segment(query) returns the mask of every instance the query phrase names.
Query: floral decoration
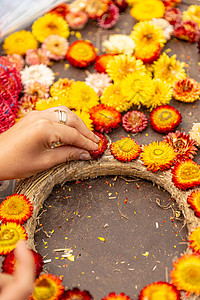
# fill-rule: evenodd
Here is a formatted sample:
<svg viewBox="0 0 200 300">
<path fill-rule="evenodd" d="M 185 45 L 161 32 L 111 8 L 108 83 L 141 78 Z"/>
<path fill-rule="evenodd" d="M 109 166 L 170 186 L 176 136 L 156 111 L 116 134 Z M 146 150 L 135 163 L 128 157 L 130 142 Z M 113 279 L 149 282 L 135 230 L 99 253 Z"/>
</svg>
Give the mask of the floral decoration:
<svg viewBox="0 0 200 300">
<path fill-rule="evenodd" d="M 193 192 L 189 194 L 187 198 L 187 202 L 190 206 L 190 208 L 194 210 L 196 216 L 200 218 L 200 191 L 198 190 L 194 190 Z"/>
<path fill-rule="evenodd" d="M 35 49 L 38 47 L 38 43 L 35 38 L 33 34 L 30 31 L 22 30 L 14 33 L 5 38 L 3 44 L 3 48 L 6 54 L 10 55 L 15 54 L 17 54 L 23 56 L 25 55 L 27 50 L 30 49 Z"/>
<path fill-rule="evenodd" d="M 34 81 L 29 83 L 24 86 L 24 93 L 29 95 L 36 96 L 38 98 L 48 98 L 49 96 L 49 87 L 42 83 L 38 81 Z"/>
<path fill-rule="evenodd" d="M 141 159 L 143 162 L 147 167 L 147 169 L 153 172 L 157 172 L 159 170 L 161 171 L 169 169 L 174 164 L 176 156 L 176 154 L 173 148 L 169 145 L 163 141 L 159 142 L 156 141 L 144 146 L 142 150 Z"/>
<path fill-rule="evenodd" d="M 200 167 L 197 163 L 190 159 L 186 159 L 177 162 L 172 170 L 172 180 L 176 187 L 180 189 L 185 190 L 198 186 L 200 183 Z"/>
<path fill-rule="evenodd" d="M 175 82 L 173 86 L 173 97 L 177 100 L 183 102 L 193 102 L 199 99 L 200 95 L 200 85 L 198 82 L 191 78 L 187 78 L 185 79 L 181 79 Z"/>
<path fill-rule="evenodd" d="M 119 18 L 119 9 L 116 5 L 112 4 L 110 5 L 109 6 L 107 12 L 102 15 L 102 16 L 97 19 L 98 20 L 98 24 L 101 28 L 105 29 L 109 29 L 113 27 L 117 22 Z"/>
<path fill-rule="evenodd" d="M 55 82 L 50 88 L 50 93 L 52 97 L 61 95 L 64 96 L 68 96 L 69 91 L 72 85 L 75 81 L 73 79 L 63 78 L 59 78 L 58 81 Z"/>
<path fill-rule="evenodd" d="M 87 77 L 85 79 L 85 83 L 95 90 L 99 97 L 101 96 L 106 87 L 110 86 L 111 82 L 111 78 L 106 74 L 102 73 L 89 73 Z"/>
<path fill-rule="evenodd" d="M 49 59 L 52 59 L 57 61 L 65 58 L 66 53 L 68 49 L 69 45 L 68 41 L 63 37 L 58 35 L 51 35 L 47 37 L 46 37 L 42 44 L 41 48 Z"/>
<path fill-rule="evenodd" d="M 186 20 L 192 20 L 196 22 L 199 26 L 200 28 L 200 17 L 199 19 L 200 11 L 200 6 L 198 5 L 190 5 L 187 10 L 183 12 L 183 18 L 184 22 Z"/>
<path fill-rule="evenodd" d="M 102 73 L 106 73 L 106 70 L 108 62 L 112 59 L 113 59 L 114 55 L 115 54 L 111 54 L 107 53 L 108 54 L 103 54 L 99 56 L 97 56 L 95 63 L 95 68 L 97 72 Z"/>
<path fill-rule="evenodd" d="M 199 148 L 200 144 L 200 123 L 193 123 L 193 125 L 190 131 L 189 132 L 190 137 L 194 140 L 195 140 L 196 143 Z"/>
<path fill-rule="evenodd" d="M 23 69 L 25 62 L 22 56 L 18 54 L 11 54 L 9 55 L 8 55 L 4 57 L 8 63 L 12 64 L 13 67 L 19 72 Z"/>
<path fill-rule="evenodd" d="M 187 294 L 193 293 L 197 295 L 200 293 L 200 256 L 196 254 L 187 254 L 183 255 L 175 261 L 173 265 L 173 269 L 170 273 L 171 280 L 178 290 L 184 290 L 189 293 Z"/>
<path fill-rule="evenodd" d="M 28 49 L 26 53 L 25 62 L 29 65 L 38 65 L 43 64 L 49 66 L 50 64 L 50 59 L 47 57 L 45 52 L 40 48 L 36 49 Z"/>
<path fill-rule="evenodd" d="M 27 197 L 25 195 L 21 194 L 14 194 L 12 195 L 7 197 L 1 202 L 0 207 L 0 218 L 2 222 L 14 222 L 22 224 L 28 220 L 31 216 L 32 215 L 33 207 L 31 203 Z"/>
<path fill-rule="evenodd" d="M 75 299 L 84 300 L 92 300 L 94 299 L 92 295 L 87 291 L 85 290 L 81 291 L 80 289 L 76 287 L 77 288 L 69 289 L 66 291 L 65 290 L 63 297 L 62 295 L 62 300 L 71 300 Z"/>
<path fill-rule="evenodd" d="M 108 143 L 107 139 L 104 135 L 97 132 L 94 133 L 100 138 L 99 143 L 98 142 L 99 148 L 96 150 L 94 150 L 89 152 L 91 157 L 96 160 L 103 156 L 104 153 L 107 148 Z"/>
<path fill-rule="evenodd" d="M 164 17 L 170 24 L 174 26 L 174 25 L 178 24 L 181 20 L 182 16 L 182 14 L 179 8 L 178 8 L 171 7 L 167 8 L 165 12 Z"/>
<path fill-rule="evenodd" d="M 34 22 L 32 26 L 32 30 L 33 34 L 37 40 L 41 43 L 45 40 L 45 38 L 51 35 L 57 35 L 61 36 L 65 38 L 68 38 L 70 32 L 69 29 L 67 22 L 61 17 L 58 17 L 58 16 L 54 14 L 49 13 L 39 18 L 35 21 Z"/>
<path fill-rule="evenodd" d="M 194 43 L 198 41 L 200 37 L 200 32 L 198 24 L 195 21 L 191 20 L 185 20 L 187 21 L 183 21 L 175 25 L 174 34 L 175 37 L 189 42 L 192 43 Z"/>
<path fill-rule="evenodd" d="M 136 143 L 134 139 L 132 139 L 129 137 L 122 137 L 121 139 L 111 143 L 110 148 L 111 153 L 114 157 L 116 159 L 122 162 L 129 162 L 138 158 L 140 154 L 141 150 L 141 146 Z"/>
<path fill-rule="evenodd" d="M 57 277 L 51 274 L 42 274 L 44 275 L 40 275 L 39 278 L 36 279 L 34 286 L 34 290 L 29 300 L 39 300 L 43 299 L 48 300 L 58 300 L 60 299 L 64 292 L 64 286 L 62 285 L 62 281 Z"/>
<path fill-rule="evenodd" d="M 107 297 L 106 295 L 102 300 L 131 300 L 129 296 L 128 296 L 123 293 L 117 294 L 113 292 L 114 293 L 110 293 Z"/>
<path fill-rule="evenodd" d="M 193 139 L 190 138 L 189 134 L 184 133 L 186 132 L 181 132 L 177 130 L 176 132 L 172 132 L 168 133 L 168 135 L 164 137 L 164 141 L 173 147 L 174 149 L 177 154 L 177 159 L 183 159 L 188 158 L 192 159 L 195 157 L 193 156 L 197 154 L 197 148 L 195 147 L 196 143 Z"/>
<path fill-rule="evenodd" d="M 89 18 L 94 19 L 101 17 L 102 15 L 108 11 L 109 7 L 109 0 L 88 0 L 87 3 L 86 7 L 85 5 L 85 10 L 89 17 Z"/>
<path fill-rule="evenodd" d="M 88 15 L 83 11 L 74 11 L 76 12 L 70 11 L 66 16 L 66 20 L 70 28 L 74 30 L 79 30 L 83 29 L 86 24 L 87 24 L 88 20 Z"/>
<path fill-rule="evenodd" d="M 10 274 L 13 274 L 15 270 L 16 264 L 17 262 L 15 258 L 14 251 L 11 251 L 10 253 L 5 256 L 3 261 L 2 264 L 2 272 Z M 32 254 L 34 259 L 35 265 L 35 270 L 36 276 L 37 278 L 40 274 L 42 270 L 43 266 L 44 265 L 42 256 L 38 253 L 31 249 Z"/>
<path fill-rule="evenodd" d="M 141 21 L 150 20 L 153 18 L 162 18 L 164 14 L 165 10 L 165 7 L 162 1 L 160 0 L 153 0 L 155 1 L 148 0 L 144 0 L 146 1 L 137 1 L 136 3 L 131 9 L 130 13 L 132 17 L 138 21 Z"/>
<path fill-rule="evenodd" d="M 126 113 L 122 118 L 122 127 L 124 128 L 126 132 L 131 132 L 132 134 L 136 133 L 141 132 L 147 127 L 148 123 L 146 115 L 143 113 L 142 112 L 133 110 Z"/>
<path fill-rule="evenodd" d="M 150 124 L 153 130 L 154 130 L 160 133 L 166 133 L 174 131 L 174 130 L 181 122 L 182 118 L 181 113 L 172 106 L 168 105 L 162 105 L 164 106 L 159 106 L 153 110 L 150 114 Z"/>
<path fill-rule="evenodd" d="M 182 299 L 180 297 L 180 293 L 176 288 L 175 286 L 169 283 L 160 281 L 159 282 L 155 282 L 146 286 L 141 290 L 138 300 L 149 300 L 153 298 L 154 299 L 163 299 L 178 300 Z"/>
<path fill-rule="evenodd" d="M 0 230 L 0 255 L 4 255 L 9 253 L 14 249 L 16 245 L 19 240 L 25 240 L 27 239 L 27 235 L 25 230 L 23 226 L 14 222 L 7 222 L 6 224 L 2 224 Z"/>
<path fill-rule="evenodd" d="M 97 56 L 97 52 L 95 48 L 91 42 L 84 40 L 79 40 L 72 43 L 71 44 L 68 49 L 66 56 L 66 58 L 72 66 L 80 68 L 84 68 L 94 62 Z"/>
<path fill-rule="evenodd" d="M 121 120 L 121 115 L 117 110 L 113 108 L 103 104 L 99 104 L 99 105 L 92 107 L 89 112 L 90 114 L 90 118 L 92 119 L 95 130 L 100 132 L 103 133 L 103 132 L 107 133 L 112 131 L 112 129 L 119 127 Z"/>
<path fill-rule="evenodd" d="M 198 227 L 193 230 L 188 238 L 188 240 L 190 248 L 192 248 L 193 252 L 196 253 L 200 254 L 200 227 Z"/>
<path fill-rule="evenodd" d="M 113 34 L 115 35 L 110 35 L 108 40 L 103 41 L 102 44 L 103 51 L 110 54 L 121 54 L 132 55 L 134 51 L 135 45 L 135 44 L 133 40 L 130 36 L 123 34 Z"/>
</svg>

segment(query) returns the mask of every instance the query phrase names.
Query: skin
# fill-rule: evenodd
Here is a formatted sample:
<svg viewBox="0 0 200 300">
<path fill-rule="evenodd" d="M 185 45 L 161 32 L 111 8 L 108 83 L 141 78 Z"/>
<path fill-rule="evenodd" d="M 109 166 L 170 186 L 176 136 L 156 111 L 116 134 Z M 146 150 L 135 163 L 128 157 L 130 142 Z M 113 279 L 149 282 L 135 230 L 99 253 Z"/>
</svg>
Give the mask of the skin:
<svg viewBox="0 0 200 300">
<path fill-rule="evenodd" d="M 32 111 L 8 130 L 0 135 L 0 146 L 1 150 L 0 161 L 1 170 L 0 175 L 0 180 L 7 180 L 17 178 L 29 177 L 34 174 L 47 169 L 58 164 L 68 161 L 75 160 L 88 160 L 91 158 L 88 151 L 98 149 L 98 143 L 99 139 L 93 132 L 89 130 L 80 118 L 65 106 L 57 107 L 42 111 Z M 65 125 L 58 122 L 59 114 L 54 109 L 64 110 L 67 114 L 67 121 Z M 56 142 L 61 142 L 62 146 L 53 148 L 52 150 L 51 145 Z"/>
<path fill-rule="evenodd" d="M 65 106 L 57 107 L 42 111 L 35 111 L 31 112 L 8 130 L 0 135 L 0 166 L 1 170 L 0 175 L 0 180 L 7 180 L 17 178 L 26 178 L 36 173 L 47 169 L 60 163 L 72 160 L 87 160 L 91 158 L 88 151 L 98 149 L 98 144 L 99 138 L 91 131 L 87 128 L 83 121 Z M 34 262 L 32 254 L 28 249 L 24 241 L 20 241 L 15 249 L 15 255 L 18 262 L 14 274 L 11 275 L 0 273 L 0 300 L 26 300 L 28 296 L 32 293 L 35 279 Z M 67 119 L 66 124 L 59 123 L 59 114 L 54 109 L 64 110 L 67 114 Z M 52 148 L 52 143 L 60 142 L 62 146 Z"/>
<path fill-rule="evenodd" d="M 34 261 L 33 256 L 31 252 L 27 247 L 25 241 L 20 241 L 17 245 L 15 249 L 15 256 L 18 262 L 15 271 L 13 275 L 5 274 L 0 272 L 0 300 L 25 300 L 32 293 L 34 285 L 35 278 Z"/>
</svg>

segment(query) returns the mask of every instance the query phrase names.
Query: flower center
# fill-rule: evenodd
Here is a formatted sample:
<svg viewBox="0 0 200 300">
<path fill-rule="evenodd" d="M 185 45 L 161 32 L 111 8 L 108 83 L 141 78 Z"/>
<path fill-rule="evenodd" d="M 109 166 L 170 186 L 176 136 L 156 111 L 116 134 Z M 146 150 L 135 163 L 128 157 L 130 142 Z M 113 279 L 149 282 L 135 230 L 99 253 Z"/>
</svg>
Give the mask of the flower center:
<svg viewBox="0 0 200 300">
<path fill-rule="evenodd" d="M 82 57 L 84 57 L 88 56 L 88 52 L 87 49 L 84 48 L 84 47 L 80 47 L 76 49 L 77 56 L 78 55 Z"/>
<path fill-rule="evenodd" d="M 45 278 L 41 280 L 40 279 L 38 283 L 36 283 L 34 294 L 35 299 L 45 300 L 47 299 L 51 299 L 51 297 L 53 297 L 55 293 L 55 289 L 53 285 L 46 279 Z"/>
<path fill-rule="evenodd" d="M 198 167 L 196 166 L 184 166 L 184 167 L 181 173 L 181 176 L 183 180 L 195 179 L 199 177 L 200 176 L 199 172 L 200 174 L 200 171 Z"/>
<path fill-rule="evenodd" d="M 12 199 L 12 201 L 11 201 L 6 205 L 8 206 L 5 206 L 6 213 L 10 215 L 17 215 L 23 212 L 25 207 L 23 202 L 18 199 L 16 201 Z"/>
<path fill-rule="evenodd" d="M 194 286 L 194 285 L 198 285 L 199 287 L 200 283 L 200 270 L 199 265 L 195 265 L 195 263 L 191 263 L 190 261 L 190 265 L 186 266 L 182 272 L 182 275 L 185 282 Z"/>
<path fill-rule="evenodd" d="M 172 116 L 172 113 L 169 111 L 163 111 L 161 112 L 159 117 L 161 121 L 165 121 L 169 120 Z"/>
<path fill-rule="evenodd" d="M 0 241 L 11 240 L 14 238 L 15 234 L 15 232 L 11 230 L 7 229 L 5 230 L 1 233 L 0 234 Z"/>
<path fill-rule="evenodd" d="M 164 152 L 164 150 L 162 149 L 155 149 L 153 152 L 154 155 L 157 156 L 161 156 Z"/>
<path fill-rule="evenodd" d="M 52 23 L 49 23 L 47 27 L 48 27 L 52 30 L 53 30 L 57 28 L 56 24 Z"/>
<path fill-rule="evenodd" d="M 128 139 L 124 139 L 119 141 L 121 142 L 117 145 L 119 145 L 119 149 L 124 152 L 128 153 L 128 152 L 132 151 L 133 147 L 133 144 L 131 140 L 130 139 L 126 140 Z"/>
</svg>

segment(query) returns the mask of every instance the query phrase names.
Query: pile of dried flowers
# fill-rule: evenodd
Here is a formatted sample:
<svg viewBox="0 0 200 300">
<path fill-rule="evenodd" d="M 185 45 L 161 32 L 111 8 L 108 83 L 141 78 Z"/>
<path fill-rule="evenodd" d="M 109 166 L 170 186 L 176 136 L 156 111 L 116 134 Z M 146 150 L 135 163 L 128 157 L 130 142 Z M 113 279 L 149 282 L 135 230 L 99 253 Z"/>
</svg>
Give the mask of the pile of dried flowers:
<svg viewBox="0 0 200 300">
<path fill-rule="evenodd" d="M 120 125 L 128 132 L 137 133 L 145 130 L 148 124 L 145 114 L 139 111 L 140 107 L 145 107 L 150 110 L 150 124 L 153 130 L 166 134 L 161 142 L 154 142 L 142 147 L 130 137 L 124 137 L 110 145 L 110 151 L 114 158 L 124 163 L 139 158 L 151 173 L 171 169 L 173 183 L 178 189 L 185 190 L 200 186 L 200 166 L 192 160 L 200 143 L 200 124 L 194 124 L 189 134 L 175 130 L 181 121 L 182 117 L 179 111 L 169 104 L 172 97 L 176 100 L 184 102 L 193 102 L 198 100 L 200 95 L 200 84 L 185 73 L 185 63 L 177 60 L 176 55 L 169 56 L 161 50 L 172 36 L 190 43 L 197 43 L 200 50 L 200 5 L 191 5 L 183 14 L 177 6 L 182 0 L 112 0 L 75 0 L 71 5 L 63 3 L 35 21 L 32 26 L 32 31 L 21 30 L 10 35 L 4 40 L 3 47 L 6 55 L 0 58 L 0 100 L 3 96 L 12 116 L 4 125 L 1 119 L 1 132 L 14 124 L 14 119 L 18 120 L 34 109 L 41 110 L 60 105 L 66 105 L 80 117 L 91 130 L 95 130 L 100 138 L 99 149 L 91 152 L 92 159 L 100 159 L 109 144 L 104 134 L 112 131 Z M 140 292 L 139 299 L 158 299 L 169 297 L 166 299 L 181 299 L 180 292 L 200 294 L 200 229 L 195 227 L 188 240 L 194 253 L 184 255 L 175 262 L 171 275 L 171 284 L 159 281 L 147 286 Z M 15 261 L 13 250 L 18 240 L 27 238 L 23 224 L 31 216 L 33 208 L 28 199 L 23 195 L 14 194 L 3 201 L 0 206 L 1 230 L 0 253 L 5 255 L 2 270 L 9 273 L 13 272 Z M 130 35 L 120 34 L 111 35 L 102 45 L 105 53 L 100 54 L 92 42 L 82 39 L 80 33 L 76 32 L 77 41 L 69 43 L 70 30 L 80 30 L 85 26 L 89 19 L 96 20 L 97 25 L 106 29 L 113 27 L 119 19 L 120 13 L 130 5 L 130 14 L 137 21 Z M 93 299 L 89 292 L 81 291 L 77 288 L 65 291 L 61 280 L 52 274 L 39 275 L 42 269 L 42 257 L 34 252 L 37 274 L 34 291 L 30 299 L 51 299 Z M 96 72 L 87 74 L 85 81 L 77 81 L 66 78 L 60 78 L 55 82 L 55 75 L 50 67 L 53 62 L 67 60 L 70 65 L 76 68 L 85 68 L 93 64 Z M 200 191 L 195 189 L 188 197 L 187 201 L 196 216 L 200 218 Z M 130 300 L 125 294 L 111 293 L 103 300 L 118 299 Z M 134 104 L 139 110 L 130 110 Z"/>
</svg>

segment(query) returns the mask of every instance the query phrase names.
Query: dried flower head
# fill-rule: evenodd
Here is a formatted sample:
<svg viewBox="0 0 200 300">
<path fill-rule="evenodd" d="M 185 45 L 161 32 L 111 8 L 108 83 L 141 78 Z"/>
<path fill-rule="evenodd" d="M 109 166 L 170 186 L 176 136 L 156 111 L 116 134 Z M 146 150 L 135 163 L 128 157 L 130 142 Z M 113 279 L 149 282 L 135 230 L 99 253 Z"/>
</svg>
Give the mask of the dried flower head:
<svg viewBox="0 0 200 300">
<path fill-rule="evenodd" d="M 107 296 L 102 299 L 103 300 L 131 300 L 129 296 L 128 296 L 123 293 L 117 294 L 113 292 L 114 293 L 111 293 Z"/>
<path fill-rule="evenodd" d="M 29 67 L 25 67 L 21 73 L 21 78 L 23 85 L 29 84 L 31 82 L 38 81 L 43 84 L 49 87 L 54 81 L 55 76 L 53 72 L 50 68 L 45 65 L 41 65 L 34 65 Z"/>
<path fill-rule="evenodd" d="M 180 189 L 185 190 L 198 186 L 200 183 L 200 165 L 197 165 L 197 163 L 190 159 L 186 159 L 184 160 L 178 161 L 174 166 L 173 170 L 172 171 L 172 180 L 175 186 Z"/>
<path fill-rule="evenodd" d="M 61 17 L 55 14 L 48 13 L 43 16 L 39 18 L 35 21 L 34 22 L 32 26 L 32 31 L 35 37 L 38 41 L 42 43 L 45 39 L 47 37 L 51 35 L 57 35 L 61 36 L 65 38 L 68 38 L 70 31 L 69 33 L 69 28 L 67 22 Z"/>
<path fill-rule="evenodd" d="M 74 11 L 76 12 L 71 11 L 67 14 L 66 19 L 66 20 L 70 28 L 74 30 L 79 30 L 83 29 L 86 24 L 88 21 L 88 15 L 83 11 Z"/>
<path fill-rule="evenodd" d="M 200 95 L 200 85 L 198 82 L 191 78 L 187 78 L 185 79 L 181 79 L 175 82 L 173 86 L 173 97 L 177 100 L 183 102 L 192 102 L 197 101 Z"/>
<path fill-rule="evenodd" d="M 11 54 L 25 55 L 27 50 L 30 49 L 36 49 L 38 46 L 38 44 L 34 36 L 31 32 L 25 30 L 21 30 L 14 33 L 13 33 L 4 39 L 3 46 L 3 48 L 6 54 L 8 54 L 13 55 Z"/>
<path fill-rule="evenodd" d="M 163 31 L 164 37 L 166 41 L 170 40 L 172 35 L 173 35 L 174 29 L 174 28 L 166 19 L 162 18 L 155 18 L 151 20 L 152 23 L 160 27 Z"/>
<path fill-rule="evenodd" d="M 31 203 L 27 197 L 25 195 L 21 194 L 13 194 L 13 195 L 6 197 L 6 199 L 1 202 L 0 207 L 0 217 L 1 221 L 5 223 L 8 222 L 15 222 L 21 224 L 22 224 L 28 220 L 31 216 L 33 211 L 33 207 Z"/>
<path fill-rule="evenodd" d="M 49 35 L 51 36 L 46 37 L 42 44 L 41 48 L 49 59 L 52 59 L 57 61 L 63 59 L 64 59 L 65 56 L 68 49 L 69 45 L 68 41 L 63 37 L 58 35 Z"/>
<path fill-rule="evenodd" d="M 106 105 L 102 104 L 95 106 L 90 109 L 90 118 L 92 119 L 95 130 L 100 132 L 103 133 L 103 132 L 107 133 L 112 131 L 112 129 L 119 127 L 121 120 L 121 114 L 115 109 Z"/>
<path fill-rule="evenodd" d="M 109 39 L 102 42 L 102 47 L 104 52 L 114 54 L 121 54 L 132 55 L 134 51 L 135 44 L 133 40 L 130 36 L 123 34 L 115 34 L 109 36 Z"/>
<path fill-rule="evenodd" d="M 50 59 L 46 56 L 46 52 L 45 52 L 40 48 L 34 50 L 32 49 L 27 50 L 26 55 L 26 56 L 25 60 L 28 65 L 38 65 L 43 64 L 48 66 L 49 64 L 50 66 Z"/>
<path fill-rule="evenodd" d="M 89 73 L 87 77 L 85 79 L 85 83 L 95 90 L 95 91 L 98 95 L 100 97 L 105 89 L 107 87 L 111 84 L 111 80 L 109 76 L 107 74 L 101 73 L 92 73 L 94 74 Z"/>
<path fill-rule="evenodd" d="M 196 254 L 185 254 L 175 261 L 173 265 L 173 269 L 170 273 L 170 275 L 172 282 L 176 287 L 179 290 L 183 290 L 189 293 L 193 293 L 197 295 L 200 294 L 200 256 Z"/>
<path fill-rule="evenodd" d="M 3 255 L 10 253 L 15 247 L 18 241 L 21 240 L 25 240 L 27 239 L 27 235 L 25 230 L 24 227 L 16 223 L 12 222 L 7 222 L 6 224 L 2 224 L 0 230 L 0 254 Z"/>
<path fill-rule="evenodd" d="M 200 28 L 200 17 L 199 19 L 200 11 L 200 6 L 198 5 L 190 5 L 187 10 L 183 12 L 183 19 L 184 21 L 188 20 L 192 20 L 196 22 L 199 26 Z"/>
<path fill-rule="evenodd" d="M 194 43 L 198 41 L 200 37 L 200 33 L 199 26 L 195 21 L 191 20 L 185 20 L 187 21 L 183 21 L 175 25 L 174 34 L 175 37 L 180 39 L 183 40 L 187 41 L 191 43 Z"/>
<path fill-rule="evenodd" d="M 85 10 L 89 17 L 89 18 L 94 19 L 101 17 L 103 14 L 107 12 L 109 8 L 110 2 L 109 0 L 87 0 L 87 3 L 85 7 Z"/>
<path fill-rule="evenodd" d="M 193 123 L 193 125 L 189 133 L 190 137 L 195 141 L 198 147 L 200 146 L 200 123 Z"/>
<path fill-rule="evenodd" d="M 107 148 L 108 143 L 107 138 L 103 135 L 97 132 L 94 133 L 100 138 L 99 143 L 98 142 L 99 148 L 96 150 L 94 150 L 89 152 L 91 157 L 96 160 L 102 157 L 104 153 Z"/>
<path fill-rule="evenodd" d="M 17 262 L 15 258 L 14 251 L 11 251 L 10 253 L 6 255 L 2 263 L 2 272 L 10 274 L 12 274 L 14 273 Z M 43 260 L 42 256 L 38 253 L 31 249 L 30 252 L 31 250 L 34 259 L 35 265 L 36 278 L 38 276 L 39 276 L 42 270 L 43 264 Z"/>
<path fill-rule="evenodd" d="M 193 252 L 196 253 L 200 254 L 200 227 L 198 227 L 194 229 L 191 233 L 189 237 L 188 236 L 189 247 L 192 248 Z M 198 201 L 199 199 L 199 194 L 198 196 Z M 200 193 L 199 190 L 198 192 Z"/>
<path fill-rule="evenodd" d="M 138 21 L 143 21 L 150 20 L 153 18 L 162 18 L 164 14 L 165 10 L 165 7 L 162 1 L 160 0 L 153 0 L 155 1 L 149 0 L 145 0 L 145 2 L 143 1 L 137 1 L 133 6 L 131 9 L 130 13 L 132 17 Z"/>
<path fill-rule="evenodd" d="M 97 72 L 102 73 L 106 73 L 106 70 L 108 62 L 112 59 L 113 59 L 114 55 L 115 54 L 111 54 L 107 53 L 108 54 L 103 54 L 99 56 L 97 56 L 95 63 L 95 70 L 96 68 Z"/>
<path fill-rule="evenodd" d="M 182 14 L 179 8 L 170 7 L 168 8 L 167 8 L 165 12 L 164 17 L 170 24 L 174 26 L 174 25 L 178 24 L 181 20 Z"/>
<path fill-rule="evenodd" d="M 145 146 L 142 148 L 141 159 L 146 167 L 147 165 L 147 170 L 149 170 L 153 172 L 157 172 L 159 170 L 161 171 L 169 169 L 173 164 L 175 160 L 176 156 L 176 154 L 173 148 L 169 145 L 163 141 L 159 142 L 155 141 Z"/>
<path fill-rule="evenodd" d="M 63 4 L 60 4 L 55 7 L 48 12 L 48 13 L 55 14 L 60 17 L 63 17 L 65 20 L 65 18 L 69 11 L 69 5 L 65 3 L 61 3 Z"/>
<path fill-rule="evenodd" d="M 125 130 L 127 132 L 131 132 L 132 134 L 136 133 L 141 132 L 147 127 L 148 123 L 147 118 L 145 114 L 139 111 L 134 110 L 126 113 L 122 118 L 122 126 Z"/>
<path fill-rule="evenodd" d="M 97 19 L 98 23 L 99 26 L 104 29 L 109 29 L 113 27 L 117 22 L 119 18 L 119 9 L 116 5 L 112 4 L 110 4 L 108 8 L 107 12 L 105 12 L 102 16 Z"/>
<path fill-rule="evenodd" d="M 190 208 L 194 210 L 195 215 L 200 218 L 200 192 L 199 190 L 195 190 L 190 194 L 189 194 L 187 198 L 187 202 L 190 206 Z"/>
<path fill-rule="evenodd" d="M 62 281 L 57 277 L 51 274 L 42 274 L 44 275 L 40 275 L 39 278 L 36 279 L 34 286 L 34 290 L 31 296 L 30 295 L 30 300 L 39 300 L 43 299 L 54 300 L 59 300 L 63 294 L 64 292 L 64 286 L 62 285 Z"/>
<path fill-rule="evenodd" d="M 173 147 L 175 151 L 177 154 L 177 159 L 183 159 L 188 158 L 193 159 L 194 155 L 196 155 L 197 149 L 195 146 L 196 142 L 192 139 L 190 138 L 189 134 L 187 134 L 184 132 L 179 132 L 177 129 L 177 131 L 173 133 L 173 132 L 168 133 L 168 135 L 164 137 L 164 141 Z"/>
<path fill-rule="evenodd" d="M 8 55 L 4 57 L 8 63 L 12 64 L 13 67 L 19 72 L 23 69 L 25 62 L 21 55 L 17 54 L 11 54 L 13 55 Z"/>
<path fill-rule="evenodd" d="M 111 153 L 114 157 L 116 159 L 122 162 L 124 162 L 131 161 L 138 158 L 140 154 L 141 150 L 141 146 L 136 143 L 134 139 L 132 139 L 129 137 L 122 137 L 121 139 L 111 143 L 110 148 Z"/>
<path fill-rule="evenodd" d="M 149 300 L 153 298 L 158 299 L 165 299 L 163 298 L 174 300 L 180 300 L 180 294 L 179 292 L 174 285 L 170 284 L 166 282 L 158 281 L 160 282 L 155 282 L 144 287 L 141 291 L 138 300 Z"/>
<path fill-rule="evenodd" d="M 92 43 L 86 40 L 80 40 L 73 42 L 69 47 L 66 56 L 66 58 L 72 66 L 82 68 L 88 67 L 87 66 L 94 62 L 97 56 L 97 52 L 96 49 Z"/>
<path fill-rule="evenodd" d="M 66 291 L 65 292 L 63 296 L 62 295 L 62 300 L 71 300 L 75 299 L 84 300 L 93 300 L 93 298 L 89 292 L 85 290 L 82 291 L 78 288 L 72 288 L 74 289 L 70 289 Z"/>
</svg>

